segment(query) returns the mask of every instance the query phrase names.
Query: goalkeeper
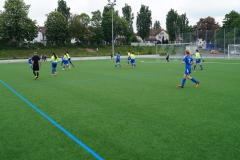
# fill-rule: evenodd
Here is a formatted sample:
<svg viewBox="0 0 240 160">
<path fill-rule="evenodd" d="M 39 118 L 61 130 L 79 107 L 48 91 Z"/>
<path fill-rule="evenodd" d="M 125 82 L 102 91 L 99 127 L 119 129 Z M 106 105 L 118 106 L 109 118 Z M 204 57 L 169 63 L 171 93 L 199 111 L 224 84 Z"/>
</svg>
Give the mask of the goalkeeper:
<svg viewBox="0 0 240 160">
<path fill-rule="evenodd" d="M 203 67 L 202 66 L 200 53 L 198 52 L 198 48 L 196 51 L 196 63 L 193 68 L 194 71 L 195 69 L 197 64 L 200 64 L 201 71 L 202 69 L 203 71 Z"/>
</svg>

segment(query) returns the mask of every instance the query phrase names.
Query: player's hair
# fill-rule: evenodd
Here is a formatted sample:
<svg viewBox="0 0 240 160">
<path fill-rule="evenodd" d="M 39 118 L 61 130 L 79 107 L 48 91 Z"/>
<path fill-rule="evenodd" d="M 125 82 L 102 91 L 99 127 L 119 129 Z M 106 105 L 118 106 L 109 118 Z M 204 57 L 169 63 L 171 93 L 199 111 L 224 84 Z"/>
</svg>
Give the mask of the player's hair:
<svg viewBox="0 0 240 160">
<path fill-rule="evenodd" d="M 191 54 L 189 50 L 184 51 L 186 52 L 186 54 L 190 55 Z"/>
<path fill-rule="evenodd" d="M 198 52 L 198 48 L 196 51 Z"/>
<path fill-rule="evenodd" d="M 68 54 L 68 51 L 65 52 Z"/>
<path fill-rule="evenodd" d="M 57 57 L 55 53 L 53 52 L 52 53 L 54 56 L 56 60 L 57 58 Z"/>
</svg>

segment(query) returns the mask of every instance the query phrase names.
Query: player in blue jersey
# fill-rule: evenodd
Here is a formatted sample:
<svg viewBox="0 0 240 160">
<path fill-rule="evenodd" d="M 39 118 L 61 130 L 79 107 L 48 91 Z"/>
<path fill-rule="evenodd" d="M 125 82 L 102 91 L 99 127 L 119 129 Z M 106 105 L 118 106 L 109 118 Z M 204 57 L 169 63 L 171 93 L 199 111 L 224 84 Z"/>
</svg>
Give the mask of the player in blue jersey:
<svg viewBox="0 0 240 160">
<path fill-rule="evenodd" d="M 182 84 L 179 84 L 178 87 L 180 88 L 184 88 L 184 85 L 186 81 L 186 77 L 187 78 L 193 82 L 196 83 L 196 87 L 198 87 L 200 83 L 200 82 L 196 80 L 192 77 L 190 76 L 191 72 L 191 65 L 193 64 L 193 60 L 190 54 L 190 52 L 191 51 L 187 50 L 185 52 L 186 55 L 183 59 L 182 64 L 185 64 L 185 70 L 182 81 Z"/>
<path fill-rule="evenodd" d="M 32 69 L 32 54 L 31 54 L 28 60 L 29 66 L 30 64 L 30 69 Z"/>
<path fill-rule="evenodd" d="M 117 52 L 116 57 L 116 62 L 115 67 L 116 69 L 118 65 L 121 69 L 120 58 L 120 54 L 121 53 Z"/>
</svg>

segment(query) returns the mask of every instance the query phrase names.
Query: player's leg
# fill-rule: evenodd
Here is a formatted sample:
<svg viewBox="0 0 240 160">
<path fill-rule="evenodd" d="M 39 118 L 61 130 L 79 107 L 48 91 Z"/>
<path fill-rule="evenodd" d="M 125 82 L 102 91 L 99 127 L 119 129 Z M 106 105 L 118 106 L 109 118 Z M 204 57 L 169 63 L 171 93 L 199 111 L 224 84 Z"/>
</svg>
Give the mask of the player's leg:
<svg viewBox="0 0 240 160">
<path fill-rule="evenodd" d="M 71 62 L 71 58 L 68 59 L 68 60 L 73 67 L 74 67 L 73 63 Z"/>
</svg>

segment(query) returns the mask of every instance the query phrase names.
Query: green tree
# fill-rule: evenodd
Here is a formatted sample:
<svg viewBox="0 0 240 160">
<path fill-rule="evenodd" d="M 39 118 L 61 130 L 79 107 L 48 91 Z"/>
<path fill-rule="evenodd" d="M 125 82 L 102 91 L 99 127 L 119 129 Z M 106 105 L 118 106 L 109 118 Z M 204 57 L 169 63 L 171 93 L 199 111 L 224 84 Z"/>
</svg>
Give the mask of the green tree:
<svg viewBox="0 0 240 160">
<path fill-rule="evenodd" d="M 189 21 L 186 15 L 186 13 L 185 13 L 181 15 L 179 15 L 178 20 L 179 33 L 186 33 L 186 28 L 188 27 Z"/>
<path fill-rule="evenodd" d="M 161 26 L 160 21 L 155 20 L 157 21 L 154 22 L 153 29 L 161 29 Z"/>
<path fill-rule="evenodd" d="M 105 5 L 102 15 L 102 26 L 103 34 L 103 38 L 105 41 L 110 43 L 112 40 L 112 31 L 111 33 L 112 29 L 112 7 L 106 6 Z M 116 17 L 115 14 L 115 10 L 113 16 Z M 113 26 L 115 26 L 114 24 Z M 114 21 L 115 23 L 115 20 Z"/>
<path fill-rule="evenodd" d="M 98 9 L 97 11 L 91 12 L 92 16 L 91 21 L 90 19 L 90 24 L 89 29 L 92 33 L 92 36 L 90 37 L 90 41 L 94 43 L 97 42 L 95 43 L 100 44 L 102 40 L 103 34 L 101 26 L 102 24 L 102 18 L 101 13 Z"/>
<path fill-rule="evenodd" d="M 78 18 L 80 22 L 82 25 L 81 29 L 80 27 L 79 29 L 80 29 L 82 34 L 81 37 L 78 37 L 79 40 L 84 43 L 84 42 L 88 41 L 90 34 L 88 31 L 89 31 L 88 28 L 89 22 L 90 24 L 90 19 L 89 15 L 85 14 L 87 13 L 83 13 L 79 15 Z"/>
<path fill-rule="evenodd" d="M 151 10 L 150 12 L 149 7 L 145 6 L 146 5 L 141 5 L 140 11 L 137 14 L 137 20 L 136 22 L 138 35 L 143 39 L 144 39 L 150 35 L 150 28 L 152 24 Z"/>
<path fill-rule="evenodd" d="M 178 31 L 178 21 L 179 23 L 178 19 L 179 17 L 177 11 L 176 11 L 172 9 L 170 9 L 170 10 L 166 16 L 166 26 L 169 36 L 169 40 L 171 41 L 175 41 Z"/>
<path fill-rule="evenodd" d="M 82 30 L 80 30 L 84 27 L 83 26 L 79 19 L 79 15 L 73 14 L 75 15 L 71 15 L 69 19 L 69 24 L 68 29 L 69 35 L 71 39 L 75 39 L 80 40 L 77 38 L 82 37 Z"/>
<path fill-rule="evenodd" d="M 0 36 L 4 39 L 10 40 L 14 40 L 17 42 L 17 46 L 19 46 L 19 42 L 24 41 L 24 40 L 31 41 L 36 37 L 37 37 L 38 29 L 36 25 L 36 21 L 31 20 L 28 16 L 30 5 L 26 5 L 22 0 L 6 0 L 4 5 L 4 9 L 6 9 L 1 13 L 0 20 Z"/>
<path fill-rule="evenodd" d="M 49 42 L 53 44 L 60 45 L 62 45 L 65 41 L 66 43 L 67 36 L 68 24 L 65 18 L 61 13 L 55 11 L 50 13 L 47 16 L 47 20 L 45 21 L 46 33 L 45 33 L 47 38 L 47 42 Z"/>
<path fill-rule="evenodd" d="M 233 28 L 236 26 L 232 23 L 234 23 L 234 21 L 240 17 L 240 14 L 237 12 L 233 10 L 228 14 L 226 14 L 224 19 L 223 22 L 223 28 Z"/>
<path fill-rule="evenodd" d="M 65 17 L 66 21 L 68 21 L 70 17 L 71 13 L 70 15 L 70 7 L 67 7 L 67 5 L 65 1 L 63 0 L 58 0 L 58 6 L 56 10 L 55 11 L 59 12 Z"/>
<path fill-rule="evenodd" d="M 134 13 L 133 15 L 131 6 L 128 5 L 128 4 L 124 4 L 126 5 L 122 8 L 123 17 L 128 23 L 128 28 L 126 32 L 127 32 L 126 35 L 126 37 L 125 38 L 127 43 L 131 42 L 130 41 L 130 39 L 133 33 L 133 27 Z"/>
</svg>

